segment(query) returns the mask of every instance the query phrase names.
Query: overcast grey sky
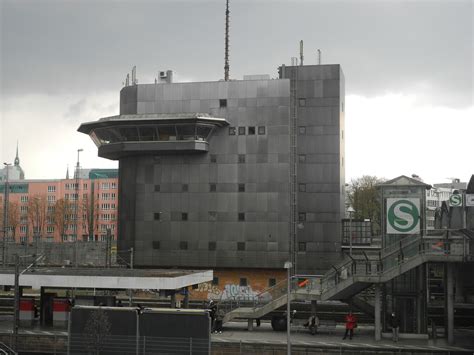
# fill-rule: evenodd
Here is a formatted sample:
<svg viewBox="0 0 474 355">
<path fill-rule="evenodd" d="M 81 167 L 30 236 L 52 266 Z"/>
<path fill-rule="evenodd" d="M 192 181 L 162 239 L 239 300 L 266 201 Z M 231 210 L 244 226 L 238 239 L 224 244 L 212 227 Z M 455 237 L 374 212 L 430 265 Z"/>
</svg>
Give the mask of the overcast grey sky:
<svg viewBox="0 0 474 355">
<path fill-rule="evenodd" d="M 474 171 L 472 140 L 466 133 L 474 131 L 473 84 L 473 1 L 253 1 L 231 0 L 230 45 L 231 78 L 241 79 L 244 74 L 267 73 L 276 78 L 276 67 L 298 55 L 300 38 L 305 42 L 305 64 L 316 63 L 316 48 L 322 49 L 323 63 L 341 63 L 346 76 L 346 173 L 348 180 L 366 173 L 391 178 L 401 174 L 416 173 L 429 182 L 441 182 L 444 178 L 454 176 L 467 180 Z M 21 163 L 28 178 L 58 178 L 64 176 L 67 164 L 75 164 L 77 148 L 85 148 L 80 161 L 84 167 L 115 166 L 113 162 L 96 158 L 96 148 L 87 136 L 76 132 L 79 123 L 118 113 L 119 92 L 127 72 L 136 64 L 139 83 L 153 82 L 158 70 L 173 69 L 179 81 L 220 80 L 223 76 L 224 20 L 225 0 L 215 1 L 17 1 L 1 0 L 1 84 L 0 161 L 13 161 L 16 143 L 19 139 Z M 450 149 L 463 152 L 452 159 Z"/>
</svg>

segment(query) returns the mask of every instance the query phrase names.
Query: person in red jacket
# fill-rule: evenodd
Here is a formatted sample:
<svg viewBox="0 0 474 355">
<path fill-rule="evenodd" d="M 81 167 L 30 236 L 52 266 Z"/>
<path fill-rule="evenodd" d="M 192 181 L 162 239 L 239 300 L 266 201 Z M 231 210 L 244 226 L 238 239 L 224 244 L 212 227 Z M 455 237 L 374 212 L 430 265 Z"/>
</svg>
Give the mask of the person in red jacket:
<svg viewBox="0 0 474 355">
<path fill-rule="evenodd" d="M 346 325 L 345 334 L 342 340 L 346 339 L 346 338 L 349 332 L 350 341 L 351 339 L 352 341 L 354 331 L 354 328 L 358 327 L 357 326 L 357 320 L 355 316 L 352 312 L 353 311 L 349 311 L 349 312 L 345 317 L 345 327 Z"/>
</svg>

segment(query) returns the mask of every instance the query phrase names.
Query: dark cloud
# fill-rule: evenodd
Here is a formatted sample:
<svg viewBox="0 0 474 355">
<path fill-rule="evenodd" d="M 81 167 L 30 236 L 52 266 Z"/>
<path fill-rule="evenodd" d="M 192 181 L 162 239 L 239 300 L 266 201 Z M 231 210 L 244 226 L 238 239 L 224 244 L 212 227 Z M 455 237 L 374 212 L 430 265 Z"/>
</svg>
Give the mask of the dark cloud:
<svg viewBox="0 0 474 355">
<path fill-rule="evenodd" d="M 268 73 L 276 77 L 276 67 L 282 63 L 290 63 L 290 56 L 298 56 L 298 41 L 305 40 L 305 63 L 315 63 L 317 47 L 323 50 L 323 62 L 341 63 L 345 72 L 347 93 L 373 96 L 419 88 L 437 104 L 462 107 L 472 105 L 473 75 L 472 1 L 315 1 L 245 1 L 231 0 L 231 76 L 237 78 L 249 73 Z M 30 93 L 93 95 L 97 91 L 118 91 L 127 71 L 137 64 L 139 82 L 151 82 L 159 69 L 175 69 L 181 76 L 198 80 L 216 80 L 223 77 L 224 1 L 15 1 L 3 0 L 1 16 L 1 67 L 3 95 L 22 95 Z"/>
</svg>

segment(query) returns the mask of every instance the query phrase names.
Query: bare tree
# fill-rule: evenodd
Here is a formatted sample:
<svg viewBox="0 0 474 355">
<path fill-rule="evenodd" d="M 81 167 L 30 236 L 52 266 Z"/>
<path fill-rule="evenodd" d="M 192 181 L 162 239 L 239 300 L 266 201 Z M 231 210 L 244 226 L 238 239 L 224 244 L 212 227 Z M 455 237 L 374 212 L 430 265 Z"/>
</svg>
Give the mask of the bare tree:
<svg viewBox="0 0 474 355">
<path fill-rule="evenodd" d="M 100 354 L 100 352 L 104 347 L 107 341 L 107 337 L 111 334 L 111 325 L 107 313 L 103 309 L 99 308 L 92 311 L 84 327 L 84 333 L 86 346 L 90 354 Z"/>
<path fill-rule="evenodd" d="M 83 218 L 83 224 L 85 228 L 84 231 L 91 239 L 97 231 L 97 226 L 96 222 L 98 221 L 99 215 L 99 202 L 93 200 L 95 199 L 89 200 L 86 194 L 82 200 L 81 207 L 82 214 Z"/>
<path fill-rule="evenodd" d="M 54 207 L 53 218 L 54 223 L 57 228 L 62 241 L 64 235 L 67 228 L 68 223 L 71 219 L 70 217 L 72 213 L 73 209 L 72 203 L 68 200 L 62 198 L 57 200 Z"/>
<path fill-rule="evenodd" d="M 12 236 L 15 241 L 16 233 L 17 229 L 20 223 L 20 212 L 18 203 L 14 202 L 9 202 L 8 213 L 8 224 L 12 231 Z"/>
<path fill-rule="evenodd" d="M 46 228 L 48 212 L 48 206 L 47 199 L 45 195 L 35 195 L 30 197 L 28 203 L 28 217 L 31 225 L 33 229 L 33 235 L 41 238 Z"/>
</svg>

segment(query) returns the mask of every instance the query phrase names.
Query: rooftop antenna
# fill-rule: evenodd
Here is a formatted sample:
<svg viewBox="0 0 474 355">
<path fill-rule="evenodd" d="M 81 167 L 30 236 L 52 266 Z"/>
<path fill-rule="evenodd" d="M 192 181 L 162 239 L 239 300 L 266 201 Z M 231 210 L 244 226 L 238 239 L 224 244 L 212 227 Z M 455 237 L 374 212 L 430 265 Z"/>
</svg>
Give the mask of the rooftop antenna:
<svg viewBox="0 0 474 355">
<path fill-rule="evenodd" d="M 136 66 L 133 66 L 132 71 L 132 85 L 136 85 Z"/>
<path fill-rule="evenodd" d="M 318 55 L 318 65 L 321 65 L 321 50 L 319 49 L 317 49 Z"/>
<path fill-rule="evenodd" d="M 129 86 L 129 74 L 128 72 L 126 78 L 125 82 L 125 86 Z"/>
<path fill-rule="evenodd" d="M 227 81 L 229 80 L 229 55 L 228 51 L 229 41 L 229 0 L 226 0 L 226 12 L 225 33 L 225 55 L 224 76 L 224 80 Z"/>
<path fill-rule="evenodd" d="M 303 66 L 304 57 L 303 52 L 303 40 L 300 40 L 300 65 Z"/>
</svg>

